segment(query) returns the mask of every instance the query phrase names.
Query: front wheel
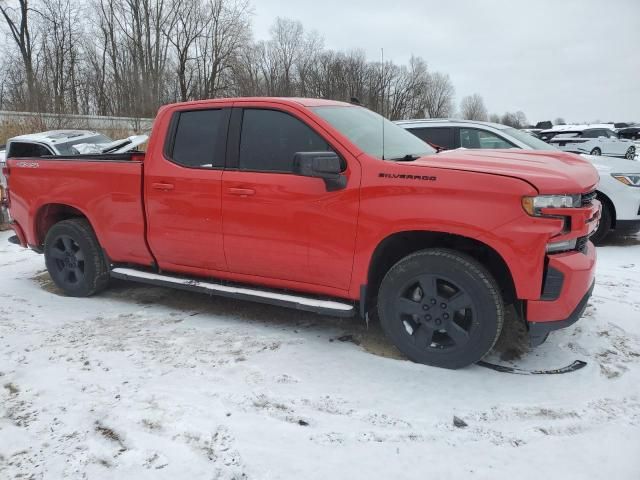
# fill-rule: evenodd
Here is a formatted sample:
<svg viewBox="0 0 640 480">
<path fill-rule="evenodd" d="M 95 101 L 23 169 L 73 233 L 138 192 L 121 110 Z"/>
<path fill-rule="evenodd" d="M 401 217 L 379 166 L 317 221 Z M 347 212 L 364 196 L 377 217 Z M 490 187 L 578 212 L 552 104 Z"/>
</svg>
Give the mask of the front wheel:
<svg viewBox="0 0 640 480">
<path fill-rule="evenodd" d="M 634 159 L 636 154 L 636 150 L 634 146 L 630 146 L 632 147 L 629 147 L 625 155 L 625 158 L 629 160 L 633 160 Z"/>
<path fill-rule="evenodd" d="M 596 147 L 595 148 L 594 147 L 590 153 L 590 154 L 595 156 L 599 156 L 601 155 L 601 151 L 600 148 Z"/>
<path fill-rule="evenodd" d="M 85 219 L 76 218 L 62 221 L 54 225 L 46 235 L 44 249 L 45 261 L 49 274 L 56 285 L 68 296 L 85 297 L 93 295 L 107 286 L 109 279 L 108 267 L 97 239 L 89 223 Z"/>
<path fill-rule="evenodd" d="M 430 249 L 417 252 L 402 259 L 390 269 L 382 281 L 378 297 L 378 310 L 382 327 L 386 334 L 402 353 L 415 362 L 451 369 L 460 368 L 477 362 L 491 350 L 500 334 L 504 318 L 504 307 L 498 285 L 489 272 L 475 259 L 453 250 L 443 249 Z"/>
</svg>

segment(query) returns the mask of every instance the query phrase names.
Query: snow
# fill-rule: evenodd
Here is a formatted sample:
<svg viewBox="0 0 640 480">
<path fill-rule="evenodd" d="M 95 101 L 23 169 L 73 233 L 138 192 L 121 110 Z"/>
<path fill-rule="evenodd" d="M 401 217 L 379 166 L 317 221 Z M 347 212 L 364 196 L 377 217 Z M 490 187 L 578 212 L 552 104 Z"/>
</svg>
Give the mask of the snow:
<svg viewBox="0 0 640 480">
<path fill-rule="evenodd" d="M 368 331 L 359 319 L 336 319 L 292 310 L 119 281 L 101 295 L 86 299 L 65 298 L 50 284 L 42 257 L 6 242 L 9 232 L 0 233 L 0 478 L 64 479 L 163 478 L 252 479 L 421 479 L 496 478 L 638 479 L 640 467 L 640 239 L 614 240 L 599 250 L 597 285 L 584 319 L 568 329 L 553 333 L 547 343 L 510 364 L 495 354 L 488 360 L 530 369 L 562 367 L 577 359 L 588 361 L 587 367 L 569 374 L 542 376 L 510 375 L 475 366 L 455 372 L 402 361 L 373 326 Z M 455 415 L 469 426 L 458 428 L 452 423 Z"/>
</svg>

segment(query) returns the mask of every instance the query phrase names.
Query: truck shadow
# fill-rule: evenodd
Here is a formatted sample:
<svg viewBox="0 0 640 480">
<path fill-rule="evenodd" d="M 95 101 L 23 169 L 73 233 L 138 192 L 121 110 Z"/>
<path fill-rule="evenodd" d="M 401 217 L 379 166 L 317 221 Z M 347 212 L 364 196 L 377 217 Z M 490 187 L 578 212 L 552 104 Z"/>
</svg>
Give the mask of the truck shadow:
<svg viewBox="0 0 640 480">
<path fill-rule="evenodd" d="M 360 347 L 368 353 L 387 358 L 399 360 L 408 360 L 386 337 L 377 319 L 372 319 L 368 324 L 358 316 L 343 318 L 328 316 L 281 307 L 162 287 L 146 285 L 112 278 L 108 289 L 99 294 L 99 298 L 107 298 L 129 303 L 137 308 L 152 306 L 160 306 L 174 311 L 184 319 L 201 315 L 211 317 L 228 317 L 262 325 L 271 328 L 284 329 L 295 333 L 306 330 L 327 337 L 328 341 L 350 342 Z M 509 311 L 507 311 L 507 320 L 502 334 L 494 350 L 504 359 L 518 358 L 526 352 L 528 348 L 522 346 L 521 331 L 511 326 L 515 323 L 509 321 Z M 39 273 L 32 278 L 42 289 L 55 295 L 64 296 L 63 292 L 57 288 L 46 271 Z"/>
<path fill-rule="evenodd" d="M 640 245 L 640 235 L 627 236 L 623 235 L 615 234 L 615 232 L 611 232 L 599 246 L 599 247 L 614 246 L 635 246 Z"/>
</svg>

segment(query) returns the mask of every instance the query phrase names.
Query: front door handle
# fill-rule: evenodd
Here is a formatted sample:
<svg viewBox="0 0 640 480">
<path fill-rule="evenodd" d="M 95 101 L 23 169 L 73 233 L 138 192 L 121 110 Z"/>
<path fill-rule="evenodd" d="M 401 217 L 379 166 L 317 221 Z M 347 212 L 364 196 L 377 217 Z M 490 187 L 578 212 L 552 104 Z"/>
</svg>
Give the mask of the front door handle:
<svg viewBox="0 0 640 480">
<path fill-rule="evenodd" d="M 169 183 L 152 183 L 152 188 L 163 191 L 169 191 L 174 189 L 174 185 Z"/>
<path fill-rule="evenodd" d="M 250 188 L 228 188 L 228 193 L 235 195 L 244 196 L 242 197 L 250 196 L 255 194 L 255 190 Z"/>
</svg>

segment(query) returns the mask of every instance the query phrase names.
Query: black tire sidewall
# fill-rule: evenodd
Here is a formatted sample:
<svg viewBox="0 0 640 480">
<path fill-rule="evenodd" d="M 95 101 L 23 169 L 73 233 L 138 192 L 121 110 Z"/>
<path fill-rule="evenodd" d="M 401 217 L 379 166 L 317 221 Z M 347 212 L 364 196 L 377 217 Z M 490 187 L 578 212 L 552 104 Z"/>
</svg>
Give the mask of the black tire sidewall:
<svg viewBox="0 0 640 480">
<path fill-rule="evenodd" d="M 504 309 L 497 285 L 488 272 L 476 260 L 451 250 L 435 249 L 422 251 L 407 257 L 391 268 L 383 280 L 379 291 L 378 308 L 381 325 L 386 334 L 402 353 L 415 362 L 446 368 L 460 368 L 477 362 L 491 350 L 501 331 L 504 315 Z M 399 288 L 416 276 L 427 272 L 431 274 L 439 274 L 452 280 L 472 298 L 475 308 L 470 340 L 463 349 L 435 352 L 425 348 L 417 347 L 406 333 L 404 326 L 396 314 L 394 303 Z"/>
<path fill-rule="evenodd" d="M 611 228 L 612 216 L 609 206 L 605 200 L 599 199 L 602 205 L 601 216 L 600 221 L 598 227 L 595 232 L 591 235 L 590 239 L 594 245 L 598 245 L 603 242 L 609 233 Z"/>
<path fill-rule="evenodd" d="M 590 154 L 596 156 L 600 156 L 601 154 L 601 150 L 597 147 L 596 147 L 591 150 Z M 598 153 L 595 152 L 597 151 Z"/>
<path fill-rule="evenodd" d="M 102 272 L 100 272 L 104 260 L 101 256 L 101 251 L 98 243 L 89 226 L 85 227 L 82 223 L 71 221 L 63 221 L 53 226 L 47 234 L 44 247 L 45 263 L 51 277 L 55 284 L 68 296 L 81 297 L 85 297 L 91 295 L 96 291 L 101 279 Z M 78 245 L 85 257 L 84 266 L 84 280 L 74 285 L 63 281 L 58 274 L 55 261 L 50 254 L 51 249 L 57 240 L 61 235 L 66 235 L 72 238 Z"/>
</svg>

